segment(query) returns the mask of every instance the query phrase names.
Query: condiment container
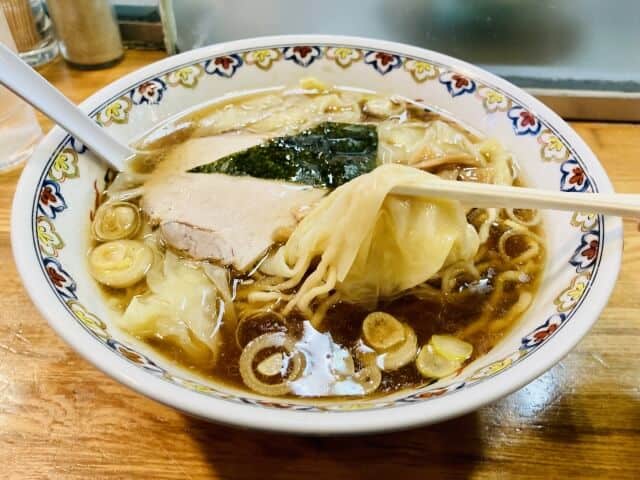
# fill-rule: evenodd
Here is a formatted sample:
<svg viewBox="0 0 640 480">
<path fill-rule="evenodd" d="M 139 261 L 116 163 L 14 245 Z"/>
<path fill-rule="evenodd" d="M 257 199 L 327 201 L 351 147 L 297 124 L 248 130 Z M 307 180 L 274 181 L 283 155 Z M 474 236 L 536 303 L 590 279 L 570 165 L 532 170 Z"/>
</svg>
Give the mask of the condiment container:
<svg viewBox="0 0 640 480">
<path fill-rule="evenodd" d="M 123 48 L 120 33 L 113 8 L 108 0 L 48 0 L 48 4 L 61 46 L 62 55 L 68 63 L 77 68 L 90 69 L 107 68 L 118 62 L 123 57 Z"/>
</svg>

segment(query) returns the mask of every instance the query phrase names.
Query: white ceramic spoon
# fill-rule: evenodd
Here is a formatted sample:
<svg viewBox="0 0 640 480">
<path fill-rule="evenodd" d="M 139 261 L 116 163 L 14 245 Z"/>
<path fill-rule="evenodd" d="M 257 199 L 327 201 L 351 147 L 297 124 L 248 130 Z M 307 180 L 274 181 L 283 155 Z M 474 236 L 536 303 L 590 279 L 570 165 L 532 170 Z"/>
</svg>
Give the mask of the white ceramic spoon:
<svg viewBox="0 0 640 480">
<path fill-rule="evenodd" d="M 135 153 L 127 146 L 115 140 L 104 130 L 32 68 L 25 63 L 4 44 L 0 44 L 0 84 L 2 84 L 46 115 L 85 145 L 94 153 L 103 159 L 113 168 L 119 171 L 124 170 L 125 160 Z"/>
</svg>

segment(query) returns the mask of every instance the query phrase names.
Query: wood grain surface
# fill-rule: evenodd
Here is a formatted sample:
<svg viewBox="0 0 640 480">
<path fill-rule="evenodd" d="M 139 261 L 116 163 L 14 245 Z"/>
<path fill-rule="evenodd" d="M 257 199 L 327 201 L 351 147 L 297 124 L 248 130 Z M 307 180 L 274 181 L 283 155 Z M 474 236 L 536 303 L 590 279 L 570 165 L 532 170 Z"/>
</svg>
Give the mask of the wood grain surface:
<svg viewBox="0 0 640 480">
<path fill-rule="evenodd" d="M 569 478 L 640 478 L 640 235 L 636 222 L 625 221 L 625 246 L 622 270 L 610 302 L 597 324 L 579 346 L 554 368 L 518 392 L 476 412 L 445 423 L 404 432 L 349 438 L 303 438 L 239 430 L 192 419 L 126 389 L 82 360 L 53 333 L 31 303 L 17 275 L 11 252 L 9 224 L 11 202 L 19 171 L 0 176 L 0 478 L 19 479 L 61 478 L 66 479 L 113 478 L 176 479 L 189 478 L 259 479 L 268 478 L 294 479 L 305 478 L 355 479 L 526 478 L 558 479 Z M 640 192 L 640 125 L 575 123 L 575 129 L 597 153 L 619 192 Z M 72 71 L 61 62 L 46 67 L 42 73 L 76 102 L 127 72 L 162 57 L 162 53 L 128 51 L 124 62 L 109 70 L 90 72 Z M 52 124 L 43 119 L 45 129 Z"/>
</svg>

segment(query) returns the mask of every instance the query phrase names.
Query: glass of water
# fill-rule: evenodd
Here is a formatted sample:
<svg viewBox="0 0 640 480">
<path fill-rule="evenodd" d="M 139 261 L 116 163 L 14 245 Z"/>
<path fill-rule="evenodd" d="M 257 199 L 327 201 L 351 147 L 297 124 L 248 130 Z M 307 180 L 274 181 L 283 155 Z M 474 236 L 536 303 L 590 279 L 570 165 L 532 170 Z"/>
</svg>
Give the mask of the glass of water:
<svg viewBox="0 0 640 480">
<path fill-rule="evenodd" d="M 58 44 L 56 40 L 52 23 L 45 10 L 43 0 L 0 0 L 0 11 L 4 16 L 11 32 L 20 57 L 34 67 L 46 64 L 55 58 L 58 53 Z"/>
<path fill-rule="evenodd" d="M 0 172 L 13 168 L 26 159 L 31 153 L 35 145 L 40 138 L 42 133 L 33 109 L 23 101 L 6 89 L 0 86 Z M 2 9 L 0 9 L 0 41 L 15 51 L 16 46 Z"/>
<path fill-rule="evenodd" d="M 33 148 L 41 136 L 41 129 L 38 123 L 33 109 L 20 99 L 4 88 L 0 87 L 0 123 L 0 172 L 11 169 L 24 161 L 32 152 Z"/>
</svg>

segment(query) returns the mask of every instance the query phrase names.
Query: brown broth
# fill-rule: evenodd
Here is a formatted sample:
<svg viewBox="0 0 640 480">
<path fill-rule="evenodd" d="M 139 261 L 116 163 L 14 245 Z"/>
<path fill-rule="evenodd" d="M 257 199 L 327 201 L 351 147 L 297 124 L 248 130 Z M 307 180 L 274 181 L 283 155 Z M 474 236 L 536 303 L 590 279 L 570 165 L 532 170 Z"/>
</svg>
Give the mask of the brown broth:
<svg viewBox="0 0 640 480">
<path fill-rule="evenodd" d="M 492 321 L 501 319 L 516 301 L 520 293 L 526 291 L 534 295 L 538 287 L 544 258 L 542 254 L 533 260 L 539 267 L 531 274 L 529 282 L 512 286 L 494 308 L 489 303 L 491 292 L 471 294 L 469 285 L 464 285 L 454 301 L 440 301 L 419 299 L 411 294 L 390 302 L 381 302 L 376 310 L 388 313 L 411 326 L 418 336 L 418 345 L 425 345 L 434 334 L 457 334 L 461 329 L 477 320 L 487 308 L 492 309 L 491 316 Z M 328 311 L 322 325 L 322 330 L 329 332 L 336 343 L 348 348 L 353 355 L 362 336 L 362 323 L 369 311 L 357 305 L 339 303 Z M 223 328 L 221 358 L 213 368 L 204 370 L 193 365 L 189 366 L 214 381 L 245 390 L 238 368 L 229 368 L 229 364 L 237 365 L 241 352 L 233 332 Z M 383 372 L 381 385 L 376 393 L 368 396 L 377 396 L 428 384 L 433 381 L 420 376 L 414 363 L 392 372 Z M 484 329 L 465 340 L 473 344 L 474 350 L 470 362 L 491 350 L 517 321 L 517 318 L 505 328 L 494 332 Z M 302 318 L 293 316 L 288 319 L 291 325 L 298 325 L 288 329 L 288 333 L 299 339 Z M 495 266 L 478 280 L 490 284 L 497 273 L 508 268 L 505 264 L 502 268 Z M 500 230 L 494 227 L 488 243 L 491 252 L 495 250 Z M 254 338 L 268 331 L 284 330 L 280 328 L 270 330 L 262 328 L 257 328 L 247 336 Z M 541 229 L 537 227 L 530 230 L 541 236 Z M 519 253 L 519 249 L 514 249 L 513 255 Z"/>
<path fill-rule="evenodd" d="M 508 228 L 503 222 L 509 219 L 503 211 L 491 227 L 489 238 L 481 247 L 483 253 L 475 261 L 476 265 L 486 265 L 480 270 L 481 276 L 479 280 L 462 275 L 456 281 L 455 288 L 448 294 L 423 299 L 411 293 L 393 300 L 380 302 L 376 309 L 390 314 L 413 328 L 417 336 L 419 346 L 426 344 L 433 334 L 449 334 L 458 336 L 471 343 L 474 348 L 470 362 L 491 350 L 518 320 L 518 314 L 506 325 L 496 330 L 488 327 L 505 317 L 523 292 L 536 295 L 544 263 L 544 249 L 524 266 L 502 260 L 498 248 L 499 237 Z M 288 317 L 284 323 L 275 321 L 246 326 L 239 336 L 234 328 L 224 325 L 220 331 L 221 343 L 217 361 L 212 365 L 193 364 L 180 348 L 156 338 L 146 342 L 168 359 L 215 382 L 242 390 L 248 390 L 241 378 L 238 365 L 241 351 L 237 338 L 243 343 L 264 333 L 284 331 L 295 338 L 301 338 L 303 318 L 294 313 Z M 331 334 L 334 342 L 348 349 L 353 357 L 362 339 L 362 322 L 370 310 L 342 302 L 328 309 L 320 330 Z M 435 380 L 423 378 L 412 362 L 396 371 L 382 373 L 382 381 L 377 391 L 369 396 L 377 396 L 429 384 Z M 174 145 L 188 138 L 195 129 L 194 123 L 213 107 L 192 116 L 190 123 L 182 123 L 184 128 L 148 144 L 157 150 L 153 154 L 155 160 L 148 164 L 149 157 L 144 155 L 136 159 L 131 168 L 139 172 L 146 172 Z M 145 280 L 125 290 L 102 287 L 103 293 L 116 312 L 122 313 L 134 295 L 143 294 L 147 289 Z M 497 276 L 505 270 L 526 270 L 527 281 L 521 283 L 507 282 L 500 298 L 496 300 L 492 296 Z M 516 257 L 529 247 L 524 237 L 515 236 L 506 241 L 505 248 L 509 256 Z M 442 118 L 436 113 L 411 107 L 406 110 L 410 118 L 427 122 Z M 474 333 L 464 334 L 463 329 L 485 318 L 486 325 Z M 533 217 L 530 211 L 514 210 L 513 215 L 526 222 Z M 444 120 L 475 141 L 476 136 L 449 119 Z M 241 283 L 246 277 L 234 276 L 232 280 L 240 285 L 240 292 L 251 288 Z M 529 227 L 528 231 L 543 238 L 541 226 Z M 440 288 L 440 280 L 436 279 L 428 283 L 436 289 Z M 455 168 L 469 170 L 463 165 L 446 165 L 445 169 Z M 467 216 L 473 225 L 477 220 L 473 211 Z M 275 350 L 260 353 L 263 359 Z M 470 178 L 477 180 L 472 171 Z M 518 178 L 514 184 L 522 184 Z M 467 179 L 459 175 L 458 180 Z"/>
<path fill-rule="evenodd" d="M 427 300 L 408 295 L 389 302 L 381 302 L 376 310 L 388 313 L 411 326 L 418 336 L 418 345 L 426 344 L 433 334 L 457 334 L 461 329 L 477 320 L 486 308 L 491 309 L 491 321 L 498 320 L 504 316 L 515 302 L 521 292 L 526 291 L 535 294 L 538 287 L 542 267 L 537 268 L 530 276 L 530 280 L 522 284 L 512 284 L 495 307 L 489 304 L 491 290 L 484 293 L 472 293 L 469 283 L 461 284 L 459 294 L 450 302 L 439 299 Z M 237 389 L 246 390 L 238 368 L 239 357 L 242 351 L 237 342 L 235 330 L 223 327 L 220 333 L 222 342 L 218 360 L 213 367 L 190 363 L 184 352 L 174 345 L 152 340 L 147 342 L 166 358 L 183 366 L 210 380 Z M 322 330 L 330 333 L 335 342 L 347 348 L 353 355 L 361 338 L 361 328 L 363 320 L 370 311 L 359 306 L 342 302 L 331 308 L 323 321 Z M 381 386 L 369 398 L 426 385 L 434 381 L 421 377 L 413 362 L 393 372 L 383 372 Z M 286 319 L 286 325 L 267 322 L 243 331 L 244 341 L 269 332 L 284 331 L 296 338 L 300 338 L 303 318 L 293 314 Z M 517 321 L 517 318 L 505 328 L 494 332 L 484 329 L 466 339 L 475 347 L 470 362 L 491 350 Z M 124 291 L 104 287 L 103 292 L 112 301 L 117 298 L 119 306 L 127 303 L 123 298 L 129 299 L 134 295 L 145 290 L 144 282 Z M 491 285 L 495 275 L 506 268 L 494 265 L 478 280 Z M 486 244 L 489 248 L 488 255 L 495 251 L 501 228 L 492 228 L 490 237 Z M 544 257 L 541 253 L 535 260 L 535 265 L 544 265 Z M 521 245 L 510 253 L 516 255 L 527 246 Z M 541 229 L 537 227 L 531 229 L 535 234 L 542 235 Z M 271 352 L 267 352 L 259 358 L 264 358 Z M 343 397 L 331 397 L 336 401 Z"/>
</svg>

